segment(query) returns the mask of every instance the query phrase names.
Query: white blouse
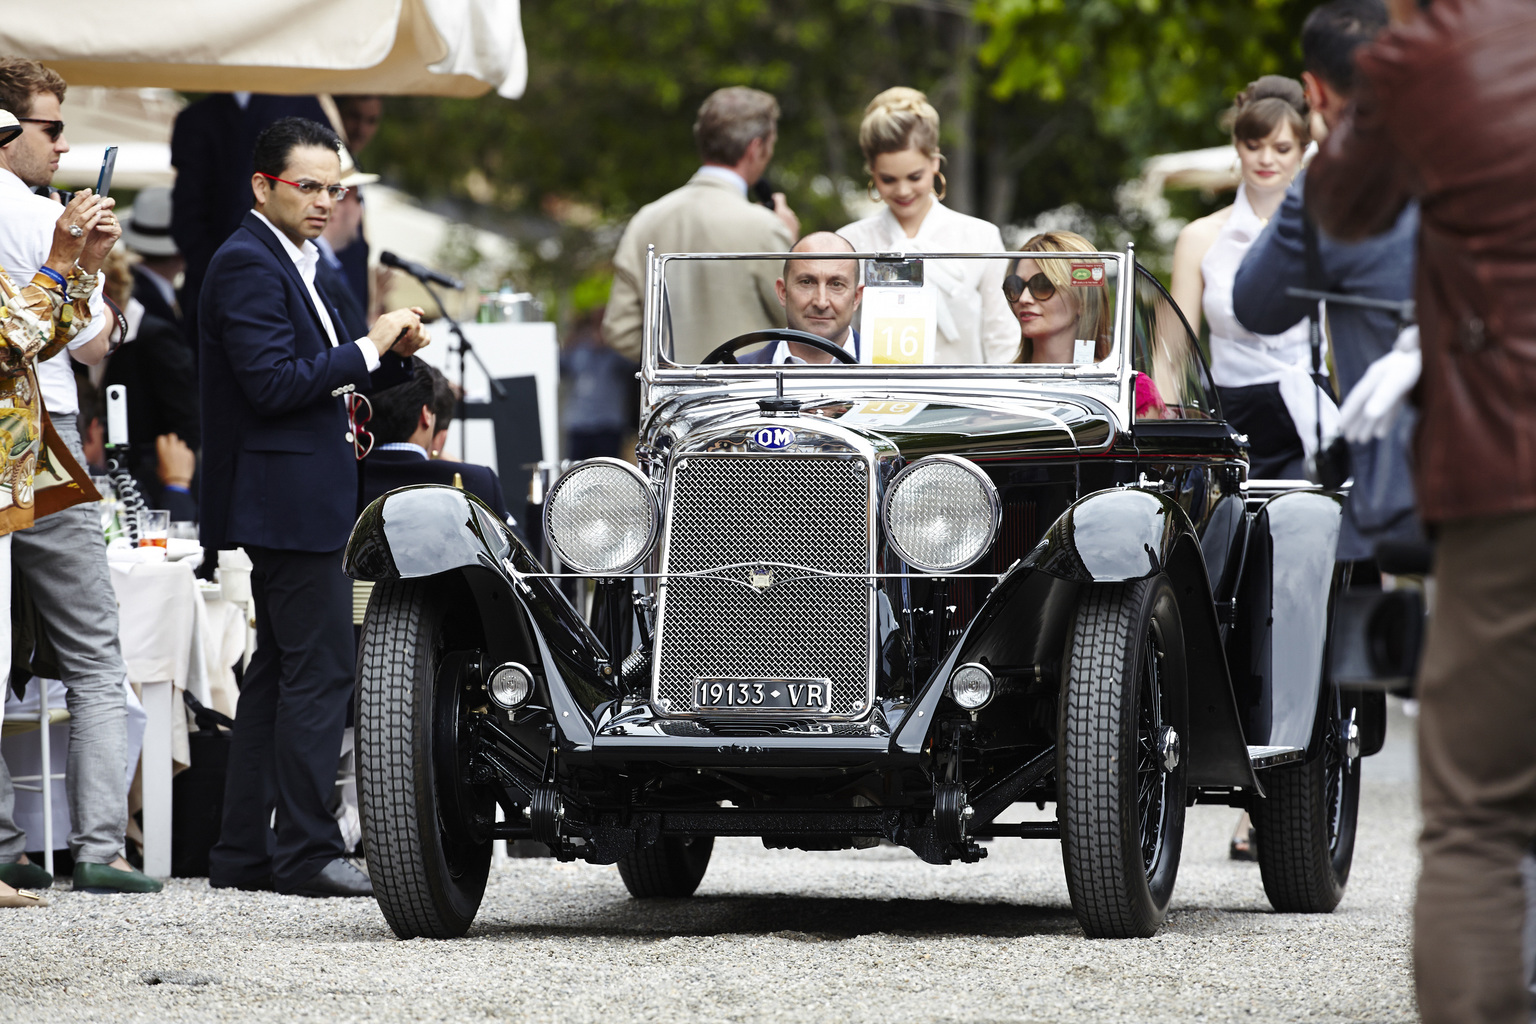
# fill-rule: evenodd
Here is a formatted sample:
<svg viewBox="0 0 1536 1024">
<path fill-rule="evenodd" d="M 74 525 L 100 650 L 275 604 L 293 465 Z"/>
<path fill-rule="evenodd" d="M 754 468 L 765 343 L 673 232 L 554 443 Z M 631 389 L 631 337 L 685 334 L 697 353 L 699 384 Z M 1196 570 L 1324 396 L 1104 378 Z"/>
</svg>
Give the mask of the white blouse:
<svg viewBox="0 0 1536 1024">
<path fill-rule="evenodd" d="M 997 260 L 926 261 L 924 268 L 925 279 L 937 288 L 936 360 L 940 364 L 1008 363 L 1018 359 L 1022 331 L 1001 290 L 1007 264 Z M 871 217 L 851 223 L 837 231 L 859 251 L 915 253 L 954 252 L 1005 252 L 999 228 L 989 222 L 953 211 L 935 200 L 915 236 L 908 238 L 888 207 Z"/>
</svg>

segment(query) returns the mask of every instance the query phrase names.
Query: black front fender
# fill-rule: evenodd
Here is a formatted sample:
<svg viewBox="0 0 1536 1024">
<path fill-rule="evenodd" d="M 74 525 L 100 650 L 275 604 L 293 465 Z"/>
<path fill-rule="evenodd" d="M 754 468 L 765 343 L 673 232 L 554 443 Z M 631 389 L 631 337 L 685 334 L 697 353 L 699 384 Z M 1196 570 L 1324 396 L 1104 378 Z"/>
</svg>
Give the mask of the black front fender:
<svg viewBox="0 0 1536 1024">
<path fill-rule="evenodd" d="M 961 663 L 984 659 L 995 662 L 1043 664 L 1064 649 L 1080 588 L 1085 585 L 1128 582 L 1166 572 L 1174 586 L 1185 631 L 1189 708 L 1188 781 L 1191 786 L 1256 788 L 1199 541 L 1184 510 L 1162 494 L 1135 489 L 1097 491 L 1077 501 L 1053 524 L 1036 548 L 1003 577 L 919 695 L 914 716 L 908 716 L 892 745 L 916 750 L 932 718 L 950 673 Z"/>
<path fill-rule="evenodd" d="M 1135 489 L 1097 491 L 1075 502 L 1051 527 L 1031 556 L 1037 570 L 1069 582 L 1084 583 L 1127 582 L 1147 578 L 1165 570 L 1176 544 L 1183 537 L 1195 537 L 1186 515 L 1178 505 L 1158 492 Z"/>
<path fill-rule="evenodd" d="M 538 574 L 544 570 L 525 546 L 486 504 L 459 488 L 427 484 L 394 490 L 370 504 L 357 521 L 344 553 L 344 570 L 352 579 L 372 581 L 462 575 L 480 616 L 488 650 L 499 658 L 519 660 L 541 667 L 564 748 L 590 749 L 595 723 L 606 704 L 621 698 L 617 668 L 591 629 L 551 580 Z"/>
</svg>

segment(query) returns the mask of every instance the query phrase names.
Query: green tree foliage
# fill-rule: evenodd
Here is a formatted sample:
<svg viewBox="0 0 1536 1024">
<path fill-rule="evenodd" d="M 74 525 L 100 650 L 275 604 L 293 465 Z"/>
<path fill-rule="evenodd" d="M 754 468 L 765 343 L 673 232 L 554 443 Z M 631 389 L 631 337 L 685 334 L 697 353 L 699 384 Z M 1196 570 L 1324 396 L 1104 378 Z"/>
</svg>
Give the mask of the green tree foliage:
<svg viewBox="0 0 1536 1024">
<path fill-rule="evenodd" d="M 1130 153 L 1142 157 L 1183 145 L 1210 144 L 1216 114 L 1246 82 L 1267 73 L 1298 74 L 1300 59 L 1298 39 L 1301 24 L 1315 0 L 978 0 L 975 16 L 988 30 L 979 57 L 994 73 L 992 94 L 1000 99 L 1026 92 L 1052 104 L 1081 99 L 1092 109 L 1098 132 L 1124 141 Z"/>
<path fill-rule="evenodd" d="M 473 206 L 477 220 L 499 221 L 527 240 L 528 262 L 514 271 L 526 282 L 567 297 L 573 288 L 593 302 L 617 225 L 640 206 L 684 182 L 697 164 L 690 129 L 699 103 L 716 87 L 744 84 L 774 92 L 784 112 L 770 180 L 788 194 L 806 230 L 838 227 L 849 218 L 844 200 L 867 184 L 855 137 L 864 106 L 880 90 L 901 83 L 925 90 L 942 114 L 951 206 L 1002 223 L 1028 223 L 1043 212 L 1073 203 L 1090 222 L 1116 225 L 1116 188 L 1154 153 L 1220 143 L 1217 116 L 1243 84 L 1262 73 L 1298 71 L 1296 36 L 1310 0 L 718 0 L 523 0 L 522 18 L 529 49 L 529 89 L 519 101 L 391 98 L 383 126 L 363 162 L 419 195 Z"/>
</svg>

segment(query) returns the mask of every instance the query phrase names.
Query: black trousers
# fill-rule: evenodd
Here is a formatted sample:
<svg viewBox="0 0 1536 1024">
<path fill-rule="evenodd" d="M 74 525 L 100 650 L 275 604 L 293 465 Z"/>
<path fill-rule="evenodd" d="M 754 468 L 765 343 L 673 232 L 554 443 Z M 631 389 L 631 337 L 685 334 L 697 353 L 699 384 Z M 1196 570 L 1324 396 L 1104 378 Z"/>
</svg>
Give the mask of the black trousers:
<svg viewBox="0 0 1536 1024">
<path fill-rule="evenodd" d="M 1250 477 L 1256 479 L 1300 479 L 1305 477 L 1305 451 L 1293 420 L 1281 396 L 1278 383 L 1268 383 L 1237 387 L 1217 387 L 1224 415 L 1235 430 L 1248 436 L 1250 447 Z"/>
<path fill-rule="evenodd" d="M 328 807 L 331 801 L 355 671 L 355 650 L 351 620 L 351 581 L 342 573 L 341 551 L 317 553 L 247 547 L 254 566 L 251 580 L 257 615 L 256 646 L 241 689 L 230 748 L 221 836 L 210 854 L 210 881 L 225 885 L 254 883 L 271 876 L 280 889 L 302 883 L 345 852 L 339 829 Z M 269 825 L 275 807 L 276 829 Z"/>
</svg>

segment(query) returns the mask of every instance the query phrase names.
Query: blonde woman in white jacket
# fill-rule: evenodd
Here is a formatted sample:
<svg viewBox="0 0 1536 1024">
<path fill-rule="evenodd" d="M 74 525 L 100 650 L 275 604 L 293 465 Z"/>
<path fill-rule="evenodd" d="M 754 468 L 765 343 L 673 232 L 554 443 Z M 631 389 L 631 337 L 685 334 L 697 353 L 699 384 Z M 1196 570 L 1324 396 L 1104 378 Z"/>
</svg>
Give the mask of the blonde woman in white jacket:
<svg viewBox="0 0 1536 1024">
<path fill-rule="evenodd" d="M 1003 252 L 1004 246 L 999 229 L 992 223 L 947 209 L 941 202 L 946 190 L 939 146 L 939 115 L 919 90 L 898 86 L 880 93 L 868 106 L 858 134 L 873 192 L 885 205 L 878 214 L 846 225 L 838 232 L 859 251 L 918 253 L 955 252 Z M 1004 261 L 926 261 L 925 277 L 938 290 L 935 362 L 942 364 L 1012 363 L 1018 357 L 1021 330 L 1001 291 L 1007 269 Z"/>
</svg>

